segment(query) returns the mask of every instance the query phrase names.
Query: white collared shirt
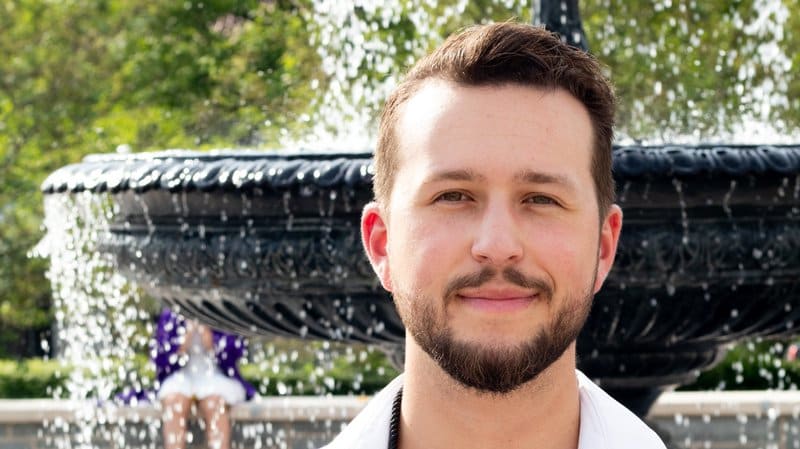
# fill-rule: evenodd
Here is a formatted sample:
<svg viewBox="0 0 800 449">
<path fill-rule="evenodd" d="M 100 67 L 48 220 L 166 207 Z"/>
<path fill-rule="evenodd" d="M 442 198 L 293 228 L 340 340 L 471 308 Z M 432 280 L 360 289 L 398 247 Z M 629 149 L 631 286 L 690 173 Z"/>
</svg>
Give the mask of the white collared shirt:
<svg viewBox="0 0 800 449">
<path fill-rule="evenodd" d="M 579 387 L 580 408 L 579 449 L 666 449 L 659 437 L 636 416 L 593 383 L 580 371 L 576 370 Z M 351 423 L 330 443 L 322 449 L 387 449 L 390 423 L 394 398 L 403 384 L 403 378 L 401 374 L 376 395 Z"/>
</svg>

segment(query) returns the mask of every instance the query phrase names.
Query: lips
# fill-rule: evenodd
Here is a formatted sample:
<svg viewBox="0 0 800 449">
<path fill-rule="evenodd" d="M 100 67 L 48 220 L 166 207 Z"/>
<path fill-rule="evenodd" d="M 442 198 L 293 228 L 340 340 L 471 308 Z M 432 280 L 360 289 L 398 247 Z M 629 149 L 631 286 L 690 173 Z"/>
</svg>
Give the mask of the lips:
<svg viewBox="0 0 800 449">
<path fill-rule="evenodd" d="M 531 298 L 537 295 L 536 291 L 514 288 L 478 288 L 476 289 L 465 289 L 457 293 L 458 296 L 467 299 L 479 299 L 499 301 L 514 300 L 526 298 Z"/>
<path fill-rule="evenodd" d="M 459 292 L 456 296 L 466 305 L 479 310 L 487 312 L 509 312 L 521 310 L 527 307 L 538 298 L 538 292 L 516 289 L 500 289 L 469 289 Z"/>
</svg>

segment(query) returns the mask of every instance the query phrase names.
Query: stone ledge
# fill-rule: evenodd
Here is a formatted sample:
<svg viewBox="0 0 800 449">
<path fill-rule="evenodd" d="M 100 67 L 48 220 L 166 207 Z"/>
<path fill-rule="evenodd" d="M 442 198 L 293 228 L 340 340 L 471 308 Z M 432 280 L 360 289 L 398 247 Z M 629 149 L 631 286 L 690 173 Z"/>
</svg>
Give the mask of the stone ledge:
<svg viewBox="0 0 800 449">
<path fill-rule="evenodd" d="M 316 397 L 289 396 L 285 397 L 258 397 L 248 402 L 234 406 L 231 412 L 232 420 L 246 422 L 269 421 L 297 421 L 350 420 L 369 402 L 370 396 L 336 397 Z M 113 404 L 96 405 L 93 401 L 76 401 L 49 399 L 13 399 L 0 401 L 0 423 L 32 423 L 59 419 L 67 422 L 82 421 L 94 415 L 106 417 L 107 421 L 130 420 L 134 421 L 154 417 L 160 417 L 159 405 L 147 403 L 134 406 L 117 406 Z"/>
<path fill-rule="evenodd" d="M 671 418 L 677 415 L 689 416 L 734 417 L 742 415 L 775 417 L 789 415 L 796 418 L 800 417 L 800 391 L 736 391 L 732 392 L 672 392 L 663 394 L 648 415 L 652 419 Z M 258 397 L 252 401 L 234 406 L 231 416 L 233 420 L 243 422 L 272 421 L 276 422 L 319 421 L 349 421 L 368 403 L 370 396 L 301 397 L 297 396 L 283 397 Z M 46 421 L 61 420 L 69 422 L 85 420 L 94 416 L 103 416 L 109 421 L 137 421 L 161 415 L 157 405 L 147 404 L 120 407 L 113 405 L 102 405 L 95 407 L 92 402 L 82 402 L 47 399 L 0 400 L 0 423 L 32 423 Z"/>
<path fill-rule="evenodd" d="M 727 417 L 745 415 L 760 417 L 765 416 L 773 417 L 790 415 L 797 419 L 800 415 L 800 391 L 710 391 L 708 392 L 672 392 L 663 394 L 653 407 L 649 416 L 653 418 L 670 417 L 680 414 L 686 416 L 700 416 Z"/>
</svg>

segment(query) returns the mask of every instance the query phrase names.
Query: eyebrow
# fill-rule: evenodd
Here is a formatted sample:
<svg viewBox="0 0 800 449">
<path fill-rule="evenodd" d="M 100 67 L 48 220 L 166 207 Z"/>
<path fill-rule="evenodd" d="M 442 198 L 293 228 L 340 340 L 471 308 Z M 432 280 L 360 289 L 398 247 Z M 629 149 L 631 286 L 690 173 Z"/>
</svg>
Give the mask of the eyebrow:
<svg viewBox="0 0 800 449">
<path fill-rule="evenodd" d="M 530 184 L 553 184 L 573 191 L 577 190 L 576 186 L 572 179 L 564 175 L 530 170 L 521 170 L 514 175 L 514 181 Z M 446 181 L 461 181 L 482 182 L 486 180 L 485 176 L 470 169 L 458 169 L 456 170 L 448 170 L 437 172 L 424 182 L 427 184 Z"/>
<path fill-rule="evenodd" d="M 517 173 L 514 177 L 515 181 L 533 184 L 554 184 L 568 189 L 573 191 L 577 190 L 575 183 L 567 175 L 532 171 L 533 170 L 524 170 Z"/>
<path fill-rule="evenodd" d="M 425 181 L 425 184 L 446 181 L 485 181 L 486 177 L 469 169 L 459 169 L 455 170 L 447 170 L 434 173 L 430 178 Z"/>
</svg>

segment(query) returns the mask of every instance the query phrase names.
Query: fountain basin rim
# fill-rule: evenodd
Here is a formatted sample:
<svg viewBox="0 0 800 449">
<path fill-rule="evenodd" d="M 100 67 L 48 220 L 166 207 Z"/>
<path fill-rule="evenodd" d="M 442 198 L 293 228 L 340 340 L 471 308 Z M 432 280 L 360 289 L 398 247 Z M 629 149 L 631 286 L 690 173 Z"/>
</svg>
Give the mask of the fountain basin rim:
<svg viewBox="0 0 800 449">
<path fill-rule="evenodd" d="M 81 163 L 66 166 L 52 173 L 43 183 L 41 189 L 45 194 L 69 192 L 119 192 L 129 190 L 137 192 L 160 189 L 172 192 L 191 191 L 230 191 L 259 189 L 284 190 L 304 186 L 327 188 L 371 186 L 374 173 L 372 153 L 277 151 L 239 149 L 204 152 L 189 150 L 170 150 L 149 153 L 88 155 Z M 800 174 L 800 145 L 697 145 L 614 146 L 613 173 L 618 182 L 636 179 L 666 179 L 670 181 L 686 177 L 706 176 L 741 177 L 755 174 L 796 175 Z"/>
</svg>

